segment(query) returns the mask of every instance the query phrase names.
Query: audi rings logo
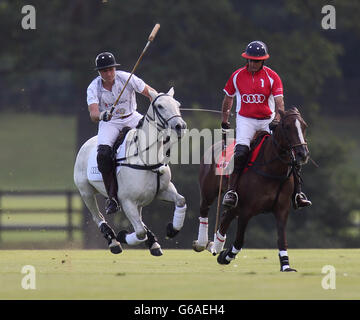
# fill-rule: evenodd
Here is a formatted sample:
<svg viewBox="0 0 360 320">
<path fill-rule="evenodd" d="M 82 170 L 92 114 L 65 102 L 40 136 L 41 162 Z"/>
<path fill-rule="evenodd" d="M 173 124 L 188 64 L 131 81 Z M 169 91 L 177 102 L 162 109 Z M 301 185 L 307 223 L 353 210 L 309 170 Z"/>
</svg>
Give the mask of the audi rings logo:
<svg viewBox="0 0 360 320">
<path fill-rule="evenodd" d="M 265 100 L 265 96 L 262 94 L 243 94 L 242 97 L 242 102 L 247 103 L 263 103 Z"/>
</svg>

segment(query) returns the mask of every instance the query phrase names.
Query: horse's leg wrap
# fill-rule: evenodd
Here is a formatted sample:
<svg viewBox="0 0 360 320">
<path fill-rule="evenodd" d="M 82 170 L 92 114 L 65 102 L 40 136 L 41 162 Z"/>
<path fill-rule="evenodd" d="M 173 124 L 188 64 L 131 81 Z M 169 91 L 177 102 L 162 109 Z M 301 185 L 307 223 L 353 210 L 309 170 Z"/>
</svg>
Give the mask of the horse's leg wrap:
<svg viewBox="0 0 360 320">
<path fill-rule="evenodd" d="M 206 246 L 208 242 L 208 220 L 207 216 L 206 218 L 199 217 L 199 222 L 198 241 L 198 245 L 206 247 Z"/>
<path fill-rule="evenodd" d="M 290 267 L 288 254 L 286 250 L 280 250 L 279 253 L 280 267 L 280 271 L 283 272 L 296 272 L 296 270 L 291 268 Z"/>
<path fill-rule="evenodd" d="M 231 250 L 232 251 L 229 251 L 226 257 L 226 261 L 227 259 L 230 263 L 230 261 L 235 259 L 236 255 L 241 251 L 241 247 L 240 249 L 237 249 L 233 246 Z"/>
<path fill-rule="evenodd" d="M 159 256 L 163 255 L 160 244 L 159 245 L 158 240 L 154 233 L 149 229 L 145 226 L 145 227 L 147 234 L 147 240 L 145 241 L 146 247 L 147 245 L 152 256 Z"/>
<path fill-rule="evenodd" d="M 194 251 L 199 252 L 200 252 L 206 249 L 212 245 L 212 241 L 211 244 L 208 239 L 208 217 L 199 217 L 199 225 L 198 236 L 197 240 L 194 240 L 192 246 Z"/>
<path fill-rule="evenodd" d="M 144 239 L 138 239 L 138 238 L 135 232 L 126 235 L 125 238 L 127 244 L 132 245 L 137 245 L 144 242 L 148 239 L 146 235 Z"/>
<path fill-rule="evenodd" d="M 115 233 L 113 229 L 104 221 L 99 226 L 100 231 L 103 233 L 105 239 L 107 240 L 108 244 L 109 247 L 112 253 L 117 254 L 122 252 L 122 249 L 120 243 L 117 241 Z"/>
<path fill-rule="evenodd" d="M 215 255 L 223 250 L 224 245 L 226 240 L 226 234 L 223 236 L 221 235 L 219 231 L 217 231 L 214 237 L 214 242 L 212 247 L 211 248 L 211 252 Z"/>
<path fill-rule="evenodd" d="M 187 207 L 186 204 L 182 207 L 180 207 L 176 206 L 174 213 L 173 222 L 173 228 L 178 231 L 183 227 Z"/>
<path fill-rule="evenodd" d="M 227 249 L 222 251 L 219 255 L 217 259 L 218 263 L 221 264 L 228 264 L 233 260 L 235 259 L 238 252 L 240 252 L 241 248 L 240 250 L 236 249 L 233 245 L 232 249 Z"/>
</svg>

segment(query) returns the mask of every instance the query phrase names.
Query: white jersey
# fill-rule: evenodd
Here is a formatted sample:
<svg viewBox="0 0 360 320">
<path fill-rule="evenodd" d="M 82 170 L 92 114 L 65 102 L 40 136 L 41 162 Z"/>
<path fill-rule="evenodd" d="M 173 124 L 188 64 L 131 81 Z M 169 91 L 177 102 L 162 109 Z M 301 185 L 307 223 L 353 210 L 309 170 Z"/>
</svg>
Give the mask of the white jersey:
<svg viewBox="0 0 360 320">
<path fill-rule="evenodd" d="M 115 76 L 115 81 L 111 92 L 103 87 L 100 75 L 91 82 L 87 89 L 87 101 L 88 105 L 95 103 L 99 104 L 99 111 L 110 110 L 115 102 L 129 77 L 130 73 L 122 71 L 116 71 Z M 132 114 L 137 108 L 135 92 L 141 93 L 145 88 L 145 82 L 133 74 L 114 110 L 112 120 Z"/>
</svg>

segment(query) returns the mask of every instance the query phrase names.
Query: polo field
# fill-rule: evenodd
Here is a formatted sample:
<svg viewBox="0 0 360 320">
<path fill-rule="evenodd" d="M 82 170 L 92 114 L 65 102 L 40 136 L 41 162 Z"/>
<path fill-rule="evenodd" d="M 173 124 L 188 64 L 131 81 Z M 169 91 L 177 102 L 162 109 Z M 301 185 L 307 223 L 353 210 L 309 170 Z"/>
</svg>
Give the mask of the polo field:
<svg viewBox="0 0 360 320">
<path fill-rule="evenodd" d="M 219 265 L 214 257 L 208 252 L 197 253 L 191 250 L 164 250 L 164 255 L 160 257 L 150 256 L 147 249 L 132 249 L 123 251 L 120 255 L 113 255 L 106 250 L 0 250 L 0 299 L 43 300 L 93 300 L 256 300 L 346 300 L 359 299 L 360 273 L 358 266 L 360 262 L 360 249 L 290 249 L 292 265 L 299 271 L 290 273 L 279 272 L 279 264 L 275 249 L 244 249 L 230 265 Z"/>
</svg>

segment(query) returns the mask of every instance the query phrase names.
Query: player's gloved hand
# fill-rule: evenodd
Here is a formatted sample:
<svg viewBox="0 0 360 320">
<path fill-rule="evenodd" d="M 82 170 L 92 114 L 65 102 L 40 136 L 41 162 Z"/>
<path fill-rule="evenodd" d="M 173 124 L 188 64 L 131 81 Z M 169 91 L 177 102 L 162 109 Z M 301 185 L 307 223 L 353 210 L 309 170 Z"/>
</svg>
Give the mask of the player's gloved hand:
<svg viewBox="0 0 360 320">
<path fill-rule="evenodd" d="M 228 122 L 223 122 L 221 123 L 222 133 L 227 133 L 230 129 L 230 123 Z"/>
<path fill-rule="evenodd" d="M 279 120 L 274 119 L 269 125 L 269 129 L 274 132 L 274 131 L 278 125 L 279 124 Z"/>
<path fill-rule="evenodd" d="M 111 115 L 110 111 L 106 110 L 104 111 L 102 111 L 99 116 L 99 120 L 101 121 L 105 121 L 106 122 L 110 120 L 112 117 L 112 113 Z"/>
</svg>

